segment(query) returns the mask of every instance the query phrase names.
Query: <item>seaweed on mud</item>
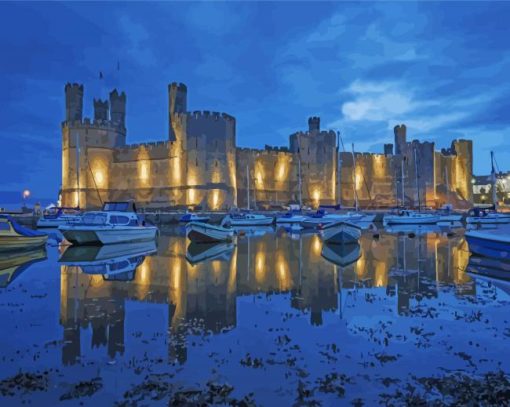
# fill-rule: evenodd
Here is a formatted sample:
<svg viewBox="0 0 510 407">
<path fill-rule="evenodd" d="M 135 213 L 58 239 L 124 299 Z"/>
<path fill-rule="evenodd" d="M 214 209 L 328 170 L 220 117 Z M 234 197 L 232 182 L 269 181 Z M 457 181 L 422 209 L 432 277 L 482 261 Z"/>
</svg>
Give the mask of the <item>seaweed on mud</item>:
<svg viewBox="0 0 510 407">
<path fill-rule="evenodd" d="M 19 393 L 26 393 L 40 391 L 46 391 L 48 388 L 48 372 L 39 373 L 19 373 L 16 375 L 0 381 L 0 394 L 3 396 L 14 396 Z"/>
<path fill-rule="evenodd" d="M 83 397 L 87 396 L 91 396 L 98 391 L 103 387 L 102 379 L 100 377 L 96 377 L 91 380 L 87 381 L 82 381 L 74 385 L 72 389 L 68 392 L 63 394 L 60 398 L 60 400 L 69 400 Z"/>
<path fill-rule="evenodd" d="M 439 377 L 427 377 L 415 378 L 416 382 L 421 388 L 416 387 L 409 383 L 404 387 L 391 394 L 384 393 L 379 395 L 381 402 L 388 405 L 401 404 L 423 406 L 428 405 L 439 406 L 448 405 L 461 406 L 468 405 L 499 406 L 506 405 L 510 399 L 510 376 L 501 371 L 487 373 L 482 376 L 474 377 L 461 373 L 455 373 Z"/>
<path fill-rule="evenodd" d="M 345 374 L 335 372 L 324 375 L 325 376 L 316 380 L 317 385 L 318 383 L 317 391 L 324 393 L 333 393 L 342 398 L 345 394 L 345 389 L 344 385 L 347 383 L 351 384 L 353 383 L 350 377 Z"/>
</svg>

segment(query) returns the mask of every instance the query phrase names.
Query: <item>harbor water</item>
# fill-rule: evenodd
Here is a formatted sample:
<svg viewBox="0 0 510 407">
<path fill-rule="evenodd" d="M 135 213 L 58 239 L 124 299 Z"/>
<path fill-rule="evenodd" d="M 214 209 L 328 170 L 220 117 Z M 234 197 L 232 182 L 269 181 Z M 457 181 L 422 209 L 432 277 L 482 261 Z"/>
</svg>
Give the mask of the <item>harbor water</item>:
<svg viewBox="0 0 510 407">
<path fill-rule="evenodd" d="M 116 250 L 117 257 L 105 248 L 68 252 L 53 239 L 46 249 L 0 259 L 0 405 L 159 405 L 205 404 L 216 405 L 403 405 L 423 402 L 452 403 L 482 402 L 476 396 L 497 403 L 509 395 L 510 286 L 471 275 L 469 250 L 461 229 L 450 232 L 440 229 L 413 231 L 364 231 L 359 246 L 325 246 L 316 233 L 296 233 L 271 227 L 248 231 L 231 244 L 199 245 L 188 242 L 183 227 L 163 229 L 156 246 L 134 246 Z"/>
</svg>

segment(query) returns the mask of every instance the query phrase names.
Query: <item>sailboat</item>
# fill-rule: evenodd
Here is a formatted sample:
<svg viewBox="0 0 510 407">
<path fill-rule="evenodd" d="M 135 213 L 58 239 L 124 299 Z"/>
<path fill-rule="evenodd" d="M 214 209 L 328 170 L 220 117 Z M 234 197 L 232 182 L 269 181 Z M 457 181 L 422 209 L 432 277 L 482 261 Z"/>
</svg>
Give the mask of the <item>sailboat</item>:
<svg viewBox="0 0 510 407">
<path fill-rule="evenodd" d="M 274 218 L 272 217 L 260 214 L 255 214 L 250 212 L 250 184 L 249 167 L 247 164 L 246 168 L 247 182 L 247 211 L 245 212 L 233 213 L 229 214 L 222 220 L 221 225 L 224 226 L 268 226 L 274 224 Z"/>
<path fill-rule="evenodd" d="M 491 164 L 492 168 L 491 172 L 491 176 L 493 208 L 491 209 L 474 208 L 469 211 L 466 221 L 469 224 L 506 224 L 510 223 L 510 213 L 497 213 L 497 180 L 495 168 L 494 163 L 494 152 L 491 151 Z"/>
<path fill-rule="evenodd" d="M 388 214 L 384 216 L 383 223 L 386 225 L 416 225 L 435 224 L 441 220 L 438 214 L 426 213 L 421 212 L 420 191 L 418 177 L 417 152 L 415 147 L 414 149 L 414 154 L 415 176 L 418 206 L 418 212 L 411 210 L 403 209 L 405 210 L 399 210 L 394 214 Z M 402 173 L 402 199 L 404 203 L 404 173 L 403 160 L 402 163 L 401 169 Z"/>
<path fill-rule="evenodd" d="M 323 241 L 327 243 L 338 244 L 342 245 L 355 243 L 356 241 L 357 243 L 361 236 L 361 227 L 355 224 L 349 222 L 343 221 L 339 221 L 326 225 L 322 227 L 320 233 Z"/>
</svg>

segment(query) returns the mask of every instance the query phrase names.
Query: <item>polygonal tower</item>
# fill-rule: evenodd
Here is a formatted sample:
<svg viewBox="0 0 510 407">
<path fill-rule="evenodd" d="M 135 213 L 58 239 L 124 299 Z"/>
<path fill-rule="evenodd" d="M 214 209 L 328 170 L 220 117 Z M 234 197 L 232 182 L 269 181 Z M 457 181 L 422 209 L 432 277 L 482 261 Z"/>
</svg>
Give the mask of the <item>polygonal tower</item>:
<svg viewBox="0 0 510 407">
<path fill-rule="evenodd" d="M 66 122 L 77 121 L 82 121 L 83 105 L 83 99 L 84 89 L 82 85 L 75 83 L 67 83 L 65 86 L 66 110 Z"/>
<path fill-rule="evenodd" d="M 404 154 L 405 153 L 407 140 L 406 139 L 406 126 L 403 124 L 394 127 L 395 152 L 396 155 Z"/>
<path fill-rule="evenodd" d="M 177 128 L 179 124 L 177 122 L 175 115 L 182 113 L 186 113 L 187 109 L 187 88 L 185 84 L 173 82 L 168 86 L 169 108 L 169 141 L 176 141 L 178 132 Z"/>
<path fill-rule="evenodd" d="M 123 91 L 119 94 L 115 88 L 110 94 L 111 122 L 119 127 L 123 129 L 125 128 L 126 104 L 126 95 Z"/>
<path fill-rule="evenodd" d="M 108 100 L 95 99 L 93 100 L 94 110 L 94 120 L 97 121 L 107 121 L 109 118 L 109 114 L 108 110 L 109 110 Z"/>
</svg>

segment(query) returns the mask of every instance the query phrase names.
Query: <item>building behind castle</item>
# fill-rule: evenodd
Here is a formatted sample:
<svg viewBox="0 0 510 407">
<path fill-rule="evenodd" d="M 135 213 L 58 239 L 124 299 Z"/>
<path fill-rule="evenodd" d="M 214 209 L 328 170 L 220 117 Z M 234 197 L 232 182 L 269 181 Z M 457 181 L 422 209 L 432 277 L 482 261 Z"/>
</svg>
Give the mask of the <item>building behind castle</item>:
<svg viewBox="0 0 510 407">
<path fill-rule="evenodd" d="M 416 141 L 408 142 L 405 124 L 394 128 L 395 144 L 385 144 L 383 153 L 353 153 L 339 150 L 336 132 L 321 130 L 319 117 L 308 118 L 308 130 L 290 135 L 288 148 L 267 146 L 263 149 L 240 148 L 236 144 L 236 119 L 228 114 L 208 111 L 187 111 L 187 87 L 183 84 L 173 83 L 168 86 L 169 126 L 168 140 L 154 143 L 127 144 L 126 113 L 126 94 L 113 89 L 108 100 L 94 99 L 94 119 L 83 118 L 84 85 L 70 84 L 65 85 L 66 116 L 62 126 L 62 204 L 66 206 L 79 205 L 83 208 L 98 208 L 103 201 L 134 199 L 139 206 L 149 208 L 199 207 L 203 209 L 216 210 L 238 207 L 264 208 L 301 202 L 316 208 L 319 204 L 353 206 L 356 196 L 362 208 L 388 207 L 402 204 L 402 196 L 406 205 L 415 206 L 419 204 L 436 207 L 450 201 L 455 207 L 467 207 L 472 199 L 472 142 L 468 140 L 453 140 L 451 148 L 436 152 L 434 143 Z"/>
</svg>

